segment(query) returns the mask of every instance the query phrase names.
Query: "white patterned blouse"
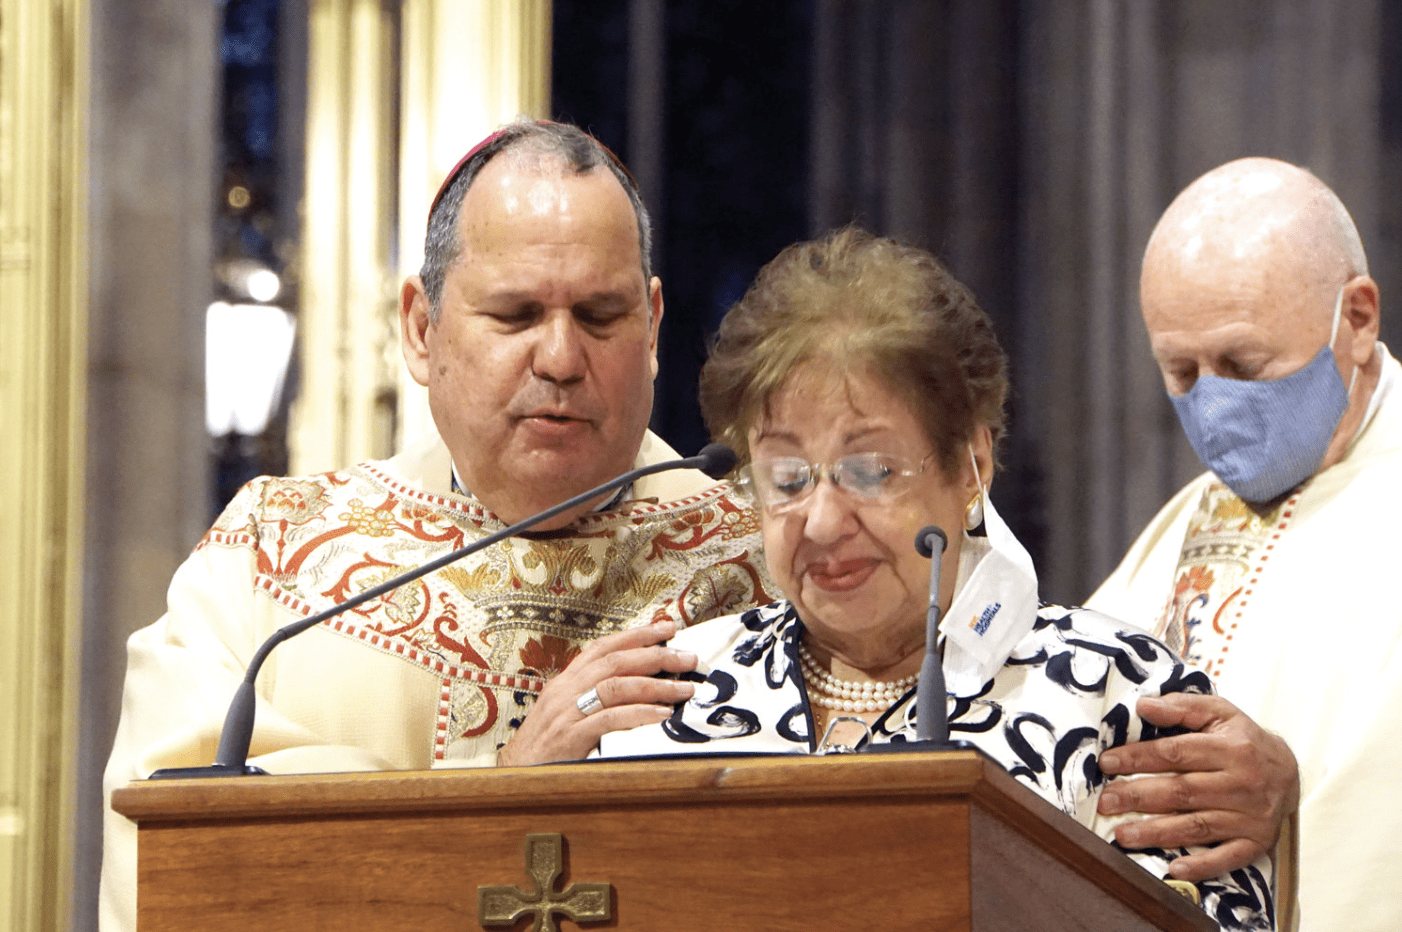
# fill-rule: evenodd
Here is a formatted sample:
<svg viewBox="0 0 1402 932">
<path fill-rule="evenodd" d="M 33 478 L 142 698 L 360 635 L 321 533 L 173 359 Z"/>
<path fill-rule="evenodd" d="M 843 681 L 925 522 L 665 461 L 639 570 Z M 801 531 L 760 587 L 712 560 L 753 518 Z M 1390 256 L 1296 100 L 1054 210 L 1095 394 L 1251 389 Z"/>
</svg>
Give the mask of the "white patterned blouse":
<svg viewBox="0 0 1402 932">
<path fill-rule="evenodd" d="M 1042 604 L 1033 625 L 991 680 L 969 695 L 949 694 L 950 737 L 974 744 L 1047 801 L 1113 844 L 1113 827 L 1124 819 L 1098 817 L 1095 806 L 1106 781 L 1097 763 L 1101 751 L 1133 741 L 1154 739 L 1167 733 L 1135 715 L 1136 698 L 1180 691 L 1211 693 L 1208 676 L 1186 665 L 1155 638 L 1094 612 Z M 739 614 L 717 618 L 679 632 L 671 644 L 699 654 L 699 671 L 683 676 L 698 683 L 696 695 L 663 723 L 605 735 L 599 751 L 603 757 L 695 752 L 814 753 L 819 739 L 800 666 L 799 649 L 804 627 L 790 603 L 783 601 Z M 1224 930 L 1268 930 L 1274 928 L 1270 860 L 1263 858 L 1251 867 L 1197 884 L 1204 908 Z M 879 743 L 915 740 L 915 690 L 911 688 L 875 722 L 868 740 Z M 1168 878 L 1167 865 L 1186 850 L 1144 849 L 1125 853 L 1157 877 Z"/>
</svg>

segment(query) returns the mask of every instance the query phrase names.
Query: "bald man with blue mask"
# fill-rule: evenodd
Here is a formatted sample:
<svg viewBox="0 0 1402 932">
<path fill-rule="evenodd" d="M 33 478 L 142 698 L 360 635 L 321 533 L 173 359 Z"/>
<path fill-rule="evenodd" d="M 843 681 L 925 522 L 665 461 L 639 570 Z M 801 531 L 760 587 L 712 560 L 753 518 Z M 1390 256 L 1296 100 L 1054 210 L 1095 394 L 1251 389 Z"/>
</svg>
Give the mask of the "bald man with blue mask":
<svg viewBox="0 0 1402 932">
<path fill-rule="evenodd" d="M 1348 387 L 1343 384 L 1333 350 L 1345 290 L 1341 286 L 1336 297 L 1329 338 L 1311 360 L 1295 372 L 1278 379 L 1254 380 L 1201 374 L 1184 394 L 1169 396 L 1192 447 L 1204 464 L 1246 502 L 1269 502 L 1311 477 L 1319 468 L 1347 407 L 1361 367 L 1353 366 Z"/>
<path fill-rule="evenodd" d="M 1380 792 L 1402 773 L 1402 577 L 1397 571 L 1396 530 L 1402 519 L 1402 369 L 1379 338 L 1379 294 L 1353 221 L 1335 194 L 1310 172 L 1276 160 L 1256 158 L 1230 162 L 1200 177 L 1170 204 L 1147 245 L 1141 277 L 1141 307 L 1155 361 L 1187 437 L 1209 471 L 1188 484 L 1154 518 L 1088 605 L 1147 628 L 1211 675 L 1221 695 L 1219 708 L 1165 711 L 1162 722 L 1196 729 L 1168 754 L 1149 741 L 1104 764 L 1107 774 L 1142 773 L 1161 765 L 1179 775 L 1130 781 L 1101 804 L 1115 811 L 1161 811 L 1166 799 L 1201 777 L 1175 758 L 1237 755 L 1258 760 L 1264 794 L 1278 801 L 1277 813 L 1288 813 L 1299 800 L 1277 852 L 1284 868 L 1298 854 L 1298 905 L 1287 895 L 1278 902 L 1280 928 L 1371 930 L 1402 929 L 1402 899 L 1388 892 L 1391 854 L 1402 831 L 1402 807 Z M 1299 761 L 1298 788 L 1280 778 L 1289 752 Z"/>
</svg>

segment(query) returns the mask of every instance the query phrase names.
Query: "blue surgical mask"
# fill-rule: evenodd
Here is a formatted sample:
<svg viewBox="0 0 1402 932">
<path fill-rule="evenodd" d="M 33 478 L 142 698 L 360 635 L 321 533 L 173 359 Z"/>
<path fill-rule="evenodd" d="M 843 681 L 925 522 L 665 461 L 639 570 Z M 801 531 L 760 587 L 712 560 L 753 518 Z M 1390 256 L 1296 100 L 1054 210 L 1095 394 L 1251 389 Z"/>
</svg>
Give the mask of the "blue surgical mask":
<svg viewBox="0 0 1402 932">
<path fill-rule="evenodd" d="M 1350 386 L 1345 388 L 1331 350 L 1339 323 L 1343 290 L 1339 290 L 1329 340 L 1307 364 L 1290 375 L 1275 380 L 1249 381 L 1201 375 L 1184 396 L 1169 396 L 1190 443 L 1204 464 L 1241 498 L 1250 502 L 1269 502 L 1312 476 L 1317 470 L 1349 402 Z"/>
</svg>

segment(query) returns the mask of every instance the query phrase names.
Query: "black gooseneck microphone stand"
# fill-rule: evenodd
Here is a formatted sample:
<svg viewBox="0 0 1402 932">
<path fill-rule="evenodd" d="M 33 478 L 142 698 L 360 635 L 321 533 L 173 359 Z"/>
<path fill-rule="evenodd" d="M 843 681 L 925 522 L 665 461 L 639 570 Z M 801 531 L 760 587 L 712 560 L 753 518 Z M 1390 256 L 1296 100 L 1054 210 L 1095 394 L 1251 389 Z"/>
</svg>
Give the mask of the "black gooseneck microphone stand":
<svg viewBox="0 0 1402 932">
<path fill-rule="evenodd" d="M 656 464 L 636 469 L 519 522 L 360 593 L 325 611 L 286 625 L 274 632 L 255 653 L 226 715 L 215 763 L 207 767 L 167 768 L 155 771 L 151 779 L 261 774 L 266 771 L 247 764 L 256 708 L 254 683 L 260 669 L 270 652 L 280 643 L 327 620 L 507 538 L 518 534 L 544 521 L 648 475 L 683 468 L 696 468 L 715 479 L 722 478 L 734 468 L 737 456 L 729 447 L 715 443 L 706 445 L 696 456 Z"/>
<path fill-rule="evenodd" d="M 947 534 L 937 526 L 929 525 L 919 531 L 915 540 L 915 548 L 921 555 L 931 559 L 931 577 L 927 607 L 925 652 L 918 679 L 916 701 L 916 740 L 911 742 L 867 743 L 864 753 L 949 750 L 969 747 L 965 742 L 951 742 L 948 737 L 947 692 L 938 640 L 938 630 L 941 614 L 939 601 L 941 576 L 941 557 L 947 546 Z"/>
<path fill-rule="evenodd" d="M 940 595 L 942 556 L 948 544 L 946 533 L 936 526 L 930 525 L 921 529 L 916 538 L 915 547 L 921 555 L 931 559 L 931 577 L 926 619 L 926 648 L 918 680 L 916 704 L 916 728 L 918 741 L 944 745 L 948 744 L 948 729 L 946 705 L 947 690 L 942 667 L 942 657 L 938 645 L 938 628 L 941 616 Z"/>
</svg>

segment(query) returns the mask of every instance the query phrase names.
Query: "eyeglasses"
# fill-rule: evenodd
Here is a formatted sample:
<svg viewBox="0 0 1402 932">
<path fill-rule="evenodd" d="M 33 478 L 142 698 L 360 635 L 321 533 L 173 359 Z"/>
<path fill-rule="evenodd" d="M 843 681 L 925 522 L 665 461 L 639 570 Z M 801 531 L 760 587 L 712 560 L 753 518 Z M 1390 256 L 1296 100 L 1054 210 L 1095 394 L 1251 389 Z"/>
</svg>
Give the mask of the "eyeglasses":
<svg viewBox="0 0 1402 932">
<path fill-rule="evenodd" d="M 910 490 L 910 478 L 923 472 L 930 456 L 917 463 L 891 454 L 869 452 L 845 456 L 831 464 L 814 464 L 798 457 L 779 457 L 756 460 L 742 471 L 742 482 L 747 485 L 762 506 L 774 513 L 780 513 L 800 504 L 826 475 L 840 489 L 865 503 L 882 504 L 896 501 Z"/>
</svg>

